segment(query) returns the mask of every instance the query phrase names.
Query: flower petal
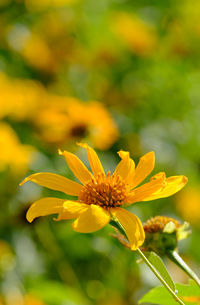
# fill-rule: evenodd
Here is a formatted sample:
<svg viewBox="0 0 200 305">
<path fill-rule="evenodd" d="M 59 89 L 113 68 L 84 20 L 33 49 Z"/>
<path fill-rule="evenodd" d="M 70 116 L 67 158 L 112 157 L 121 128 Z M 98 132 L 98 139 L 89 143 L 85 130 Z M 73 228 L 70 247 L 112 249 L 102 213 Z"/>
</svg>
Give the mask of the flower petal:
<svg viewBox="0 0 200 305">
<path fill-rule="evenodd" d="M 155 193 L 148 197 L 144 199 L 144 201 L 153 200 L 155 199 L 168 197 L 174 194 L 182 189 L 186 184 L 188 180 L 186 176 L 180 175 L 182 176 L 172 176 L 166 179 L 166 183 L 165 187 L 159 190 Z"/>
<path fill-rule="evenodd" d="M 80 215 L 75 221 L 72 226 L 75 231 L 83 233 L 88 233 L 93 232 L 99 230 L 105 226 L 110 220 L 110 216 L 109 212 L 99 206 L 91 204 L 92 205 L 89 205 L 87 209 L 80 214 Z"/>
<path fill-rule="evenodd" d="M 64 220 L 71 219 L 79 217 L 80 214 L 88 208 L 88 205 L 83 203 L 81 203 L 77 201 L 65 200 L 62 210 L 60 211 L 57 219 L 55 220 Z"/>
<path fill-rule="evenodd" d="M 53 173 L 43 172 L 41 173 L 37 173 L 29 176 L 24 179 L 20 184 L 20 186 L 27 182 L 27 181 L 31 181 L 35 183 L 48 188 L 51 189 L 63 192 L 66 194 L 74 196 L 78 196 L 82 188 L 82 186 L 78 183 L 70 180 L 65 177 Z"/>
<path fill-rule="evenodd" d="M 86 149 L 87 151 L 88 159 L 93 173 L 95 177 L 99 174 L 104 174 L 105 176 L 104 170 L 100 161 L 96 152 L 90 147 L 85 143 L 78 143 L 78 145 Z"/>
<path fill-rule="evenodd" d="M 118 152 L 119 155 L 122 159 L 118 164 L 113 174 L 117 176 L 118 175 L 122 177 L 122 179 L 126 179 L 129 173 L 130 167 L 130 161 L 129 152 L 121 151 Z"/>
<path fill-rule="evenodd" d="M 32 222 L 36 217 L 59 213 L 62 209 L 63 208 L 63 204 L 65 201 L 65 200 L 57 198 L 56 198 L 49 197 L 45 198 L 38 200 L 31 205 L 27 212 L 26 217 L 29 222 Z"/>
<path fill-rule="evenodd" d="M 118 219 L 118 220 L 124 229 L 126 233 L 128 239 L 130 243 L 131 249 L 131 250 L 135 250 L 140 247 L 143 243 L 145 238 L 145 235 L 142 224 L 138 217 L 130 212 L 124 209 L 120 208 L 112 208 L 111 210 L 111 214 Z"/>
<path fill-rule="evenodd" d="M 139 184 L 150 174 L 154 167 L 155 161 L 155 155 L 153 151 L 146 154 L 142 157 L 141 157 L 137 166 L 134 172 L 130 182 L 131 188 L 133 188 L 137 186 Z"/>
<path fill-rule="evenodd" d="M 65 151 L 63 152 L 59 151 L 60 154 L 64 156 L 69 167 L 77 178 L 84 184 L 88 183 L 93 177 L 93 176 L 82 162 L 77 156 L 69 152 Z"/>
<path fill-rule="evenodd" d="M 135 189 L 131 192 L 130 192 L 128 197 L 127 198 L 127 203 L 130 204 L 137 202 L 143 201 L 147 201 L 146 197 L 147 198 L 148 198 L 154 194 L 156 192 L 163 189 L 165 186 L 165 176 L 162 176 L 157 179 L 154 179 L 147 183 Z"/>
</svg>

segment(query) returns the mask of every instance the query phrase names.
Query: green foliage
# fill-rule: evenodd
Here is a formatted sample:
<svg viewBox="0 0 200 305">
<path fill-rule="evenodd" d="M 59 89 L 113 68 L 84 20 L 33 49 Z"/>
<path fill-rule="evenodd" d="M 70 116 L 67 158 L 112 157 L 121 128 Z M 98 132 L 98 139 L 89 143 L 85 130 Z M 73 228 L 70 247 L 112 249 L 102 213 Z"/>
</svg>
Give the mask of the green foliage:
<svg viewBox="0 0 200 305">
<path fill-rule="evenodd" d="M 177 303 L 164 287 L 157 287 L 155 288 L 154 288 L 145 295 L 140 299 L 139 304 L 143 304 L 143 303 L 163 305 L 177 305 Z M 200 296 L 200 292 L 199 288 L 194 282 L 190 281 L 188 285 L 185 285 L 177 283 L 176 286 L 177 290 L 177 294 L 186 305 L 198 305 L 199 303 Z"/>
<path fill-rule="evenodd" d="M 151 263 L 156 269 L 160 274 L 162 277 L 173 291 L 175 292 L 176 288 L 174 283 L 171 277 L 164 264 L 162 260 L 156 253 L 152 252 L 146 252 L 145 255 Z"/>
</svg>

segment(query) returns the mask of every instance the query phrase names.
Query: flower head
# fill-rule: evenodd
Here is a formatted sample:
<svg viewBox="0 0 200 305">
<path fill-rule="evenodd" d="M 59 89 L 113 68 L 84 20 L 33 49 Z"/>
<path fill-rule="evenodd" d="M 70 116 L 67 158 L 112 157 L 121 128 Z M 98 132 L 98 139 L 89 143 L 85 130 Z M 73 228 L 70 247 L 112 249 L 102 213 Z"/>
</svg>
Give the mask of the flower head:
<svg viewBox="0 0 200 305">
<path fill-rule="evenodd" d="M 9 124 L 2 122 L 0 122 L 0 145 L 1 149 L 0 158 L 0 172 L 9 169 L 12 174 L 17 176 L 20 175 L 24 175 L 27 171 L 29 167 L 29 166 L 33 160 L 33 157 L 34 147 L 33 147 L 29 145 L 21 144 L 16 133 L 15 132 Z M 13 159 L 13 153 L 15 157 Z"/>
<path fill-rule="evenodd" d="M 183 191 L 183 193 L 176 196 L 176 206 L 178 211 L 183 218 L 194 226 L 199 227 L 200 223 L 200 190 L 199 185 L 195 185 L 197 186 L 188 186 L 186 190 Z"/>
<path fill-rule="evenodd" d="M 37 173 L 25 178 L 21 185 L 27 181 L 31 181 L 40 185 L 63 192 L 69 195 L 78 196 L 78 200 L 67 200 L 56 198 L 44 198 L 39 200 L 32 204 L 27 213 L 27 221 L 32 222 L 34 218 L 51 214 L 58 214 L 57 220 L 68 219 L 75 219 L 72 226 L 75 231 L 86 233 L 97 231 L 109 223 L 111 219 L 115 219 L 121 224 L 125 231 L 132 250 L 136 249 L 143 244 L 145 236 L 142 224 L 136 215 L 135 215 L 121 207 L 125 205 L 129 205 L 138 201 L 146 201 L 169 196 L 180 190 L 187 183 L 187 178 L 183 176 L 178 176 L 166 178 L 164 173 L 159 173 L 151 178 L 150 182 L 138 187 L 137 186 L 150 174 L 154 167 L 155 156 L 153 152 L 148 153 L 141 158 L 136 168 L 134 162 L 130 157 L 128 152 L 120 151 L 119 155 L 121 159 L 113 174 L 109 172 L 105 174 L 103 167 L 95 151 L 86 144 L 78 144 L 82 147 L 86 149 L 92 173 L 88 170 L 77 156 L 67 151 L 59 153 L 64 156 L 69 167 L 82 184 L 75 182 L 64 177 L 51 173 Z"/>
<path fill-rule="evenodd" d="M 187 238 L 190 233 L 191 232 L 187 230 L 190 225 L 187 223 L 181 224 L 175 219 L 170 217 L 162 216 L 158 216 L 151 218 L 145 223 L 143 227 L 146 235 L 144 246 L 144 250 L 149 251 L 154 251 L 160 255 L 164 255 L 171 251 L 175 250 L 177 247 L 179 239 L 180 240 Z"/>
<path fill-rule="evenodd" d="M 80 141 L 86 138 L 97 148 L 102 150 L 107 149 L 115 142 L 118 136 L 118 130 L 116 125 L 110 114 L 105 107 L 101 103 L 93 101 L 85 103 L 78 99 L 70 97 L 66 97 L 48 95 L 46 103 L 41 107 L 40 112 L 37 117 L 36 124 L 40 132 L 41 137 L 48 143 L 51 144 L 63 145 L 70 142 L 76 140 Z"/>
</svg>

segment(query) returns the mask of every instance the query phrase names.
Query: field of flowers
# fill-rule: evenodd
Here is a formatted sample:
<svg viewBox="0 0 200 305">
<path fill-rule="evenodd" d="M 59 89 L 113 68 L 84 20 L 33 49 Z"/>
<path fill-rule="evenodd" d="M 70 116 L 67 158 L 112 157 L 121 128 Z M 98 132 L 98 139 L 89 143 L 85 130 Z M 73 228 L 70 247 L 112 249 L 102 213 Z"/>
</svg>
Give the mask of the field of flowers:
<svg viewBox="0 0 200 305">
<path fill-rule="evenodd" d="M 200 2 L 196 0 L 151 0 L 0 0 L 0 305 L 156 305 L 200 305 L 200 187 Z"/>
</svg>

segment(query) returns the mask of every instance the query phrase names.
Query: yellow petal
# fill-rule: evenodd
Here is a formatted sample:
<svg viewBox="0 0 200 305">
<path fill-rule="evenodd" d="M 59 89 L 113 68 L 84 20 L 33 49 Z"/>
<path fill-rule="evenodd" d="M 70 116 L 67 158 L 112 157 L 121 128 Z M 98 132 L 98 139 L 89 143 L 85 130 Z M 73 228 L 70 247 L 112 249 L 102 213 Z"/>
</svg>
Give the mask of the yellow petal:
<svg viewBox="0 0 200 305">
<path fill-rule="evenodd" d="M 137 216 L 126 210 L 121 208 L 112 208 L 111 210 L 111 214 L 118 219 L 118 220 L 124 229 L 126 233 L 128 239 L 132 250 L 136 250 L 138 248 L 143 244 L 145 237 L 145 235 L 141 221 L 139 220 Z"/>
<path fill-rule="evenodd" d="M 84 143 L 78 143 L 78 145 L 86 149 L 87 151 L 88 159 L 93 173 L 95 177 L 99 174 L 104 174 L 105 176 L 104 170 L 100 161 L 97 154 L 96 153 L 93 149 L 86 144 Z"/>
<path fill-rule="evenodd" d="M 154 167 L 155 161 L 155 155 L 153 151 L 146 154 L 142 157 L 141 157 L 137 166 L 132 177 L 130 182 L 131 188 L 133 188 L 137 186 L 139 184 L 150 174 Z"/>
<path fill-rule="evenodd" d="M 65 200 L 62 210 L 60 211 L 57 219 L 55 220 L 64 220 L 71 219 L 79 217 L 80 214 L 88 208 L 88 205 L 83 203 L 81 203 L 77 201 Z"/>
<path fill-rule="evenodd" d="M 77 178 L 84 184 L 88 183 L 93 177 L 93 176 L 82 162 L 77 156 L 69 152 L 66 151 L 62 152 L 58 152 L 64 156 L 69 167 Z"/>
<path fill-rule="evenodd" d="M 70 180 L 62 176 L 52 173 L 48 173 L 42 172 L 44 173 L 37 173 L 29 176 L 24 179 L 20 184 L 20 186 L 24 184 L 25 182 L 30 181 L 34 182 L 35 183 L 48 188 L 51 189 L 63 192 L 69 195 L 78 196 L 82 188 L 82 186 L 78 183 Z"/>
<path fill-rule="evenodd" d="M 147 198 L 148 198 L 154 194 L 156 192 L 164 188 L 165 186 L 165 178 L 166 177 L 162 176 L 158 179 L 155 179 L 135 189 L 131 192 L 127 198 L 127 203 L 130 204 L 137 202 L 143 201 L 147 201 L 146 197 Z"/>
<path fill-rule="evenodd" d="M 37 201 L 32 204 L 27 212 L 26 217 L 29 222 L 32 222 L 36 217 L 59 213 L 62 209 L 63 208 L 63 204 L 65 200 L 57 198 L 52 198 L 48 197 L 50 198 L 44 198 Z"/>
<path fill-rule="evenodd" d="M 144 199 L 144 201 L 153 200 L 155 199 L 168 197 L 174 194 L 182 189 L 186 184 L 188 180 L 186 176 L 180 175 L 182 176 L 173 176 L 166 179 L 166 183 L 165 187 L 159 190 L 155 193 L 148 197 Z"/>
<path fill-rule="evenodd" d="M 121 151 L 118 152 L 119 155 L 122 159 L 118 164 L 113 174 L 114 175 L 118 175 L 122 177 L 122 179 L 126 179 L 129 173 L 130 167 L 130 161 L 129 152 Z"/>
<path fill-rule="evenodd" d="M 91 204 L 93 205 L 89 205 L 87 209 L 81 213 L 79 217 L 77 218 L 73 224 L 73 229 L 78 232 L 84 233 L 88 233 L 93 232 L 99 230 L 105 226 L 110 220 L 110 216 L 109 212 L 99 206 L 95 205 Z"/>
</svg>

